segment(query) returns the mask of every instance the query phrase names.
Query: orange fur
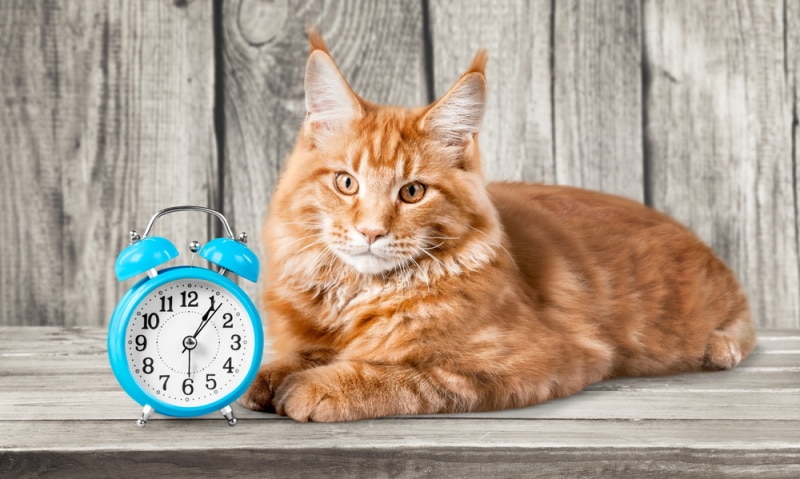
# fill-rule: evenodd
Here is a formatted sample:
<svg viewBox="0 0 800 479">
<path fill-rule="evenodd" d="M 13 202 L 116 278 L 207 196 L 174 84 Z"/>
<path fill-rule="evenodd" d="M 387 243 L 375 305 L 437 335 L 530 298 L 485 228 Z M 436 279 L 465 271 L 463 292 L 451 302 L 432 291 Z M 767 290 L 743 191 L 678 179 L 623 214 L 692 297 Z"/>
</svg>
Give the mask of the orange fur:
<svg viewBox="0 0 800 479">
<path fill-rule="evenodd" d="M 311 52 L 306 81 L 309 113 L 272 201 L 264 233 L 268 256 L 267 288 L 264 293 L 269 329 L 279 354 L 275 361 L 264 366 L 241 402 L 255 410 L 273 410 L 301 421 L 342 421 L 387 415 L 490 410 L 525 406 L 578 392 L 591 383 L 619 375 L 652 375 L 733 367 L 753 349 L 755 334 L 745 296 L 730 270 L 689 230 L 662 214 L 630 200 L 577 188 L 510 183 L 483 185 L 477 136 L 485 101 L 485 50 L 478 53 L 469 68 L 443 98 L 428 107 L 411 109 L 380 106 L 362 100 L 347 86 L 317 31 L 310 31 Z"/>
</svg>

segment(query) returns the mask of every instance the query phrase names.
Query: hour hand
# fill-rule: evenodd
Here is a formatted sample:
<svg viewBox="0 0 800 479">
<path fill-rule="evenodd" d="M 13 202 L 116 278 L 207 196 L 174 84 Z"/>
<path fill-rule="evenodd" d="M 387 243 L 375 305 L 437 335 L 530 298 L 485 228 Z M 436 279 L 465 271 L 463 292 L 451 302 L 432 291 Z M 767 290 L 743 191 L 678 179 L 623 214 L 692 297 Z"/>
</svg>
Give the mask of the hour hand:
<svg viewBox="0 0 800 479">
<path fill-rule="evenodd" d="M 205 327 L 210 321 L 222 305 L 221 304 L 215 308 L 215 301 L 213 296 L 210 297 L 211 305 L 208 311 L 204 315 L 198 328 L 192 337 L 196 338 L 198 335 Z"/>
<path fill-rule="evenodd" d="M 200 324 L 194 334 L 185 338 L 183 343 L 184 347 L 182 353 L 184 353 L 188 350 L 194 349 L 197 343 L 196 338 L 208 323 L 217 311 L 222 305 L 221 304 L 215 308 L 215 301 L 214 296 L 210 297 L 211 304 L 208 310 L 204 314 L 201 320 Z"/>
</svg>

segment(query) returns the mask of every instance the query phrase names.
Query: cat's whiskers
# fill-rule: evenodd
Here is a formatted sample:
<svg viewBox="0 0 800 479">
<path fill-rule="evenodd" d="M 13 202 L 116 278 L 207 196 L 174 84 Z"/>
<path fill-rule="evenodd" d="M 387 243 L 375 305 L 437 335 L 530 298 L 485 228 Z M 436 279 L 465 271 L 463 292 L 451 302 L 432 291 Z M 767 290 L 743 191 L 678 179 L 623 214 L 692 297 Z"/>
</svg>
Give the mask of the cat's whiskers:
<svg viewBox="0 0 800 479">
<path fill-rule="evenodd" d="M 485 236 L 489 243 L 499 248 L 510 258 L 512 262 L 516 265 L 516 261 L 507 249 L 496 239 L 491 236 L 487 233 L 481 230 L 470 225 L 465 225 L 470 229 L 479 233 Z"/>
<path fill-rule="evenodd" d="M 430 288 L 431 286 L 429 277 L 419 264 L 413 257 L 409 257 L 410 261 L 414 263 L 416 266 L 422 279 L 426 285 L 428 289 L 429 293 L 430 292 Z"/>
<path fill-rule="evenodd" d="M 280 250 L 284 254 L 292 253 L 289 249 L 295 244 L 304 241 L 312 240 L 311 242 L 293 253 L 289 258 L 294 259 L 301 253 L 311 247 L 315 245 L 324 245 L 325 243 L 318 238 L 325 236 L 322 232 L 321 234 L 307 235 L 296 239 L 287 243 L 282 244 Z"/>
<path fill-rule="evenodd" d="M 448 270 L 447 266 L 438 258 L 429 252 L 430 248 L 426 248 L 421 246 L 416 246 L 417 250 L 421 252 L 431 258 L 438 266 L 441 270 L 440 274 L 445 274 Z"/>
<path fill-rule="evenodd" d="M 306 235 L 289 242 L 281 245 L 281 249 L 284 249 L 293 245 L 301 241 L 314 238 L 325 236 L 324 232 L 318 234 Z M 319 240 L 315 240 L 312 244 L 319 243 Z"/>
<path fill-rule="evenodd" d="M 292 222 L 286 221 L 288 222 L 282 222 L 277 224 L 281 226 L 288 225 L 299 225 L 306 226 L 310 225 L 315 227 L 320 228 L 323 226 L 322 222 L 318 221 L 310 221 L 306 222 L 298 221 L 290 221 Z"/>
<path fill-rule="evenodd" d="M 429 245 L 425 247 L 421 247 L 419 248 L 424 249 L 427 251 L 435 250 L 444 245 L 444 242 L 440 242 L 440 243 L 434 245 L 434 244 Z M 426 243 L 430 243 L 428 242 L 426 241 Z"/>
<path fill-rule="evenodd" d="M 438 236 L 419 236 L 420 239 L 425 240 L 429 240 L 433 239 L 438 240 L 459 240 L 462 238 L 458 237 Z"/>
</svg>

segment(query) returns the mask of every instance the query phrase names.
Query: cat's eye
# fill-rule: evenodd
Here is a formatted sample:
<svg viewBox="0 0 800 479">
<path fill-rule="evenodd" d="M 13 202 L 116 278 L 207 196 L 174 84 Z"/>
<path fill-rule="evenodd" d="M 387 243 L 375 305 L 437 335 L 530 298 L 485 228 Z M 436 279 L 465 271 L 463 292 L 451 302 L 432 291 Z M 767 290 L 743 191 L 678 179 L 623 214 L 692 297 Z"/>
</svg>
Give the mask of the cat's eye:
<svg viewBox="0 0 800 479">
<path fill-rule="evenodd" d="M 359 188 L 358 183 L 354 177 L 347 173 L 341 172 L 336 174 L 335 179 L 335 185 L 337 190 L 341 193 L 345 195 L 353 195 L 357 193 Z"/>
<path fill-rule="evenodd" d="M 420 201 L 423 197 L 427 188 L 422 184 L 418 182 L 412 182 L 402 187 L 400 191 L 400 199 L 407 203 L 416 203 Z"/>
</svg>

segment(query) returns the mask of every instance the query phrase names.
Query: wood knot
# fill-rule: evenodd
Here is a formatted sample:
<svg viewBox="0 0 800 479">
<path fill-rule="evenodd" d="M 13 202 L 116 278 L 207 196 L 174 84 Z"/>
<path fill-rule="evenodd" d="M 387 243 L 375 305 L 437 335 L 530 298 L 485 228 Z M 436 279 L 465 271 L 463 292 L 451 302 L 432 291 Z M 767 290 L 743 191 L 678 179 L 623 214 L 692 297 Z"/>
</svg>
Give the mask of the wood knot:
<svg viewBox="0 0 800 479">
<path fill-rule="evenodd" d="M 282 29 L 289 13 L 288 0 L 243 0 L 240 5 L 237 19 L 240 32 L 247 42 L 253 46 L 261 46 L 274 40 Z"/>
</svg>

